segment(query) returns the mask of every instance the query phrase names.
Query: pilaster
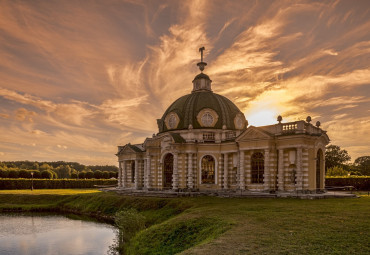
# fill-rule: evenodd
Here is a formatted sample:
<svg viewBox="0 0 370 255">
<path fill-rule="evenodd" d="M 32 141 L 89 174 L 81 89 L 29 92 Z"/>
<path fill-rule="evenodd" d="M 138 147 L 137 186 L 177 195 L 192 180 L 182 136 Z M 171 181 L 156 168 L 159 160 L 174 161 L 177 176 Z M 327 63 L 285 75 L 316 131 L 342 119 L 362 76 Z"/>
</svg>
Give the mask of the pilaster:
<svg viewBox="0 0 370 255">
<path fill-rule="evenodd" d="M 269 149 L 265 149 L 264 152 L 264 190 L 270 190 L 270 153 Z"/>
<path fill-rule="evenodd" d="M 301 191 L 302 189 L 303 174 L 302 169 L 302 147 L 298 147 L 297 150 L 297 177 L 296 190 Z"/>
<path fill-rule="evenodd" d="M 228 189 L 228 155 L 226 152 L 224 155 L 224 164 L 223 162 L 224 172 L 223 187 L 224 189 Z"/>
<path fill-rule="evenodd" d="M 178 153 L 174 153 L 173 156 L 174 154 L 173 163 L 173 175 L 172 186 L 173 190 L 178 190 L 179 185 L 178 180 L 179 182 L 178 165 Z"/>
<path fill-rule="evenodd" d="M 283 191 L 284 189 L 284 151 L 283 149 L 279 149 L 278 152 L 278 189 L 279 191 Z"/>
<path fill-rule="evenodd" d="M 134 179 L 135 189 L 138 189 L 139 188 L 139 184 L 140 180 L 139 177 L 139 160 L 135 159 L 135 174 Z"/>
<path fill-rule="evenodd" d="M 189 189 L 193 189 L 194 187 L 193 170 L 193 163 L 192 159 L 193 155 L 192 153 L 188 153 L 188 161 L 187 182 L 187 186 Z"/>
<path fill-rule="evenodd" d="M 245 190 L 245 178 L 244 159 L 245 153 L 244 151 L 240 151 L 239 154 L 239 160 L 240 158 L 239 167 L 239 183 L 239 187 L 241 190 Z"/>
</svg>

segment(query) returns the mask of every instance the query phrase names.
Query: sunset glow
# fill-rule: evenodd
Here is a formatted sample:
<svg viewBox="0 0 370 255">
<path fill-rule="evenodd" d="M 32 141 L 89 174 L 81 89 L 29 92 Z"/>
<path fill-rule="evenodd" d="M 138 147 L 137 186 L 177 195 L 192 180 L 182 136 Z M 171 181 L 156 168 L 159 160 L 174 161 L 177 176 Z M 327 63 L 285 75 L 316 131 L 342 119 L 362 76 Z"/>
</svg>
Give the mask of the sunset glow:
<svg viewBox="0 0 370 255">
<path fill-rule="evenodd" d="M 293 121 L 311 116 L 314 122 L 320 120 L 322 129 L 327 130 L 332 143 L 345 148 L 354 159 L 370 153 L 370 28 L 370 1 L 216 1 L 141 1 L 99 0 L 86 3 L 75 1 L 1 1 L 0 13 L 0 160 L 74 161 L 86 164 L 116 164 L 117 145 L 142 141 L 158 131 L 156 121 L 173 101 L 181 96 L 191 92 L 193 77 L 199 73 L 196 63 L 200 60 L 199 47 L 205 46 L 204 58 L 208 64 L 204 72 L 211 77 L 213 91 L 230 99 L 244 112 L 249 124 L 255 126 L 275 124 L 278 115 L 283 116 L 283 122 Z"/>
</svg>

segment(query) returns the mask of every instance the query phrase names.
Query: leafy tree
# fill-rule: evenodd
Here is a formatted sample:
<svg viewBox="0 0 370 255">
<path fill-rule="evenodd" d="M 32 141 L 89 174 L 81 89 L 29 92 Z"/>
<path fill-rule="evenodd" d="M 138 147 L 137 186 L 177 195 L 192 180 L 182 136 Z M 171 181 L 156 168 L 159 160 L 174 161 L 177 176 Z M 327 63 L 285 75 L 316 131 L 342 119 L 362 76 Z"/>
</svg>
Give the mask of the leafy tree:
<svg viewBox="0 0 370 255">
<path fill-rule="evenodd" d="M 8 178 L 18 178 L 19 176 L 19 171 L 14 170 L 10 170 L 8 173 Z"/>
<path fill-rule="evenodd" d="M 7 165 L 3 162 L 0 162 L 0 169 L 6 170 L 7 169 Z"/>
<path fill-rule="evenodd" d="M 71 173 L 72 169 L 71 168 L 69 165 L 61 165 L 59 166 L 55 169 L 58 174 L 59 178 L 69 178 L 71 177 Z"/>
<path fill-rule="evenodd" d="M 25 170 L 24 171 L 23 169 L 19 171 L 19 178 L 31 178 L 31 175 L 29 171 Z"/>
<path fill-rule="evenodd" d="M 32 165 L 31 169 L 35 170 L 39 170 L 39 164 L 36 162 L 35 161 Z"/>
<path fill-rule="evenodd" d="M 84 171 L 82 171 L 78 173 L 78 178 L 81 179 L 85 179 L 85 176 L 86 172 Z"/>
<path fill-rule="evenodd" d="M 370 175 L 370 156 L 360 156 L 362 157 L 358 157 L 354 162 L 354 164 L 357 168 L 356 170 L 360 172 L 363 175 Z"/>
<path fill-rule="evenodd" d="M 118 172 L 110 171 L 109 172 L 109 178 L 117 178 L 118 176 Z"/>
<path fill-rule="evenodd" d="M 53 174 L 52 171 L 48 170 L 43 170 L 45 171 L 41 171 L 41 178 L 44 179 L 51 179 L 53 178 Z"/>
<path fill-rule="evenodd" d="M 94 172 L 90 171 L 87 171 L 85 175 L 85 178 L 90 179 L 94 178 Z"/>
<path fill-rule="evenodd" d="M 48 164 L 47 163 L 43 163 L 39 168 L 40 171 L 50 170 L 51 168 L 52 167 Z"/>
<path fill-rule="evenodd" d="M 18 167 L 21 169 L 28 169 L 28 168 L 27 164 L 23 163 Z"/>
<path fill-rule="evenodd" d="M 327 176 L 348 176 L 349 172 L 345 170 L 341 167 L 337 166 L 335 166 L 333 167 L 328 169 L 326 175 Z"/>
<path fill-rule="evenodd" d="M 10 172 L 4 169 L 0 169 L 0 178 L 8 178 L 8 174 Z"/>
<path fill-rule="evenodd" d="M 103 172 L 99 170 L 96 170 L 94 173 L 94 177 L 95 179 L 99 179 L 103 178 Z"/>
<path fill-rule="evenodd" d="M 71 175 L 71 179 L 77 179 L 78 175 L 77 170 L 76 172 L 72 172 Z"/>
<path fill-rule="evenodd" d="M 345 164 L 345 163 L 351 160 L 351 158 L 346 150 L 342 150 L 339 146 L 335 145 L 330 145 L 326 147 L 325 158 L 325 164 L 326 170 L 330 168 L 332 168 L 336 166 L 341 166 L 342 168 Z"/>
<path fill-rule="evenodd" d="M 30 171 L 33 172 L 33 178 L 38 179 L 42 178 L 41 177 L 41 172 L 38 170 L 34 170 Z"/>
<path fill-rule="evenodd" d="M 108 171 L 104 171 L 103 174 L 103 179 L 109 179 L 109 172 Z"/>
</svg>

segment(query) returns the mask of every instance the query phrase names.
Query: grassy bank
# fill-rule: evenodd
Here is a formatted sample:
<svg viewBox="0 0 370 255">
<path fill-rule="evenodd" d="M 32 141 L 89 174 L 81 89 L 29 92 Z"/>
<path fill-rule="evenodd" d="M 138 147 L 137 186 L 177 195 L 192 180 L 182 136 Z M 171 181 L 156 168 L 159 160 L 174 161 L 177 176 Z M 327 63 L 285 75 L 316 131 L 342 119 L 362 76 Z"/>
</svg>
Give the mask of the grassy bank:
<svg viewBox="0 0 370 255">
<path fill-rule="evenodd" d="M 370 222 L 369 218 L 370 200 L 368 196 L 364 196 L 358 199 L 334 199 L 312 200 L 286 199 L 249 199 L 204 197 L 167 199 L 161 198 L 144 198 L 119 196 L 113 193 L 100 192 L 80 194 L 55 194 L 51 193 L 38 195 L 16 194 L 0 194 L 0 210 L 12 208 L 21 208 L 21 210 L 43 210 L 52 209 L 108 217 L 112 217 L 114 213 L 125 208 L 136 208 L 146 219 L 146 229 L 138 233 L 127 246 L 127 254 L 173 254 L 182 252 L 182 254 L 370 254 L 369 239 Z"/>
</svg>

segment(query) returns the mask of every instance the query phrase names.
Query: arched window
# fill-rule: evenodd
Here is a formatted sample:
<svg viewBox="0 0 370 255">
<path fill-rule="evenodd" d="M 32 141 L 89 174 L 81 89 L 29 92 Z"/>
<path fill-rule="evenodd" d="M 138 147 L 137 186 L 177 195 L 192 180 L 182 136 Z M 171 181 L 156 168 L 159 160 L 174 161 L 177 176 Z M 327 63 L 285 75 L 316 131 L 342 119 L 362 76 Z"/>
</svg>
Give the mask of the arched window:
<svg viewBox="0 0 370 255">
<path fill-rule="evenodd" d="M 213 157 L 209 155 L 207 155 L 203 157 L 201 161 L 201 180 L 203 184 L 215 184 L 215 161 Z"/>
<path fill-rule="evenodd" d="M 135 161 L 132 161 L 131 166 L 131 182 L 134 183 L 135 181 Z"/>
<path fill-rule="evenodd" d="M 167 189 L 172 187 L 173 171 L 173 165 L 174 159 L 173 154 L 169 153 L 165 156 L 163 164 L 163 187 Z"/>
<path fill-rule="evenodd" d="M 262 153 L 258 152 L 257 152 L 253 154 L 251 158 L 251 171 L 252 183 L 263 183 L 264 171 L 264 156 Z"/>
</svg>

